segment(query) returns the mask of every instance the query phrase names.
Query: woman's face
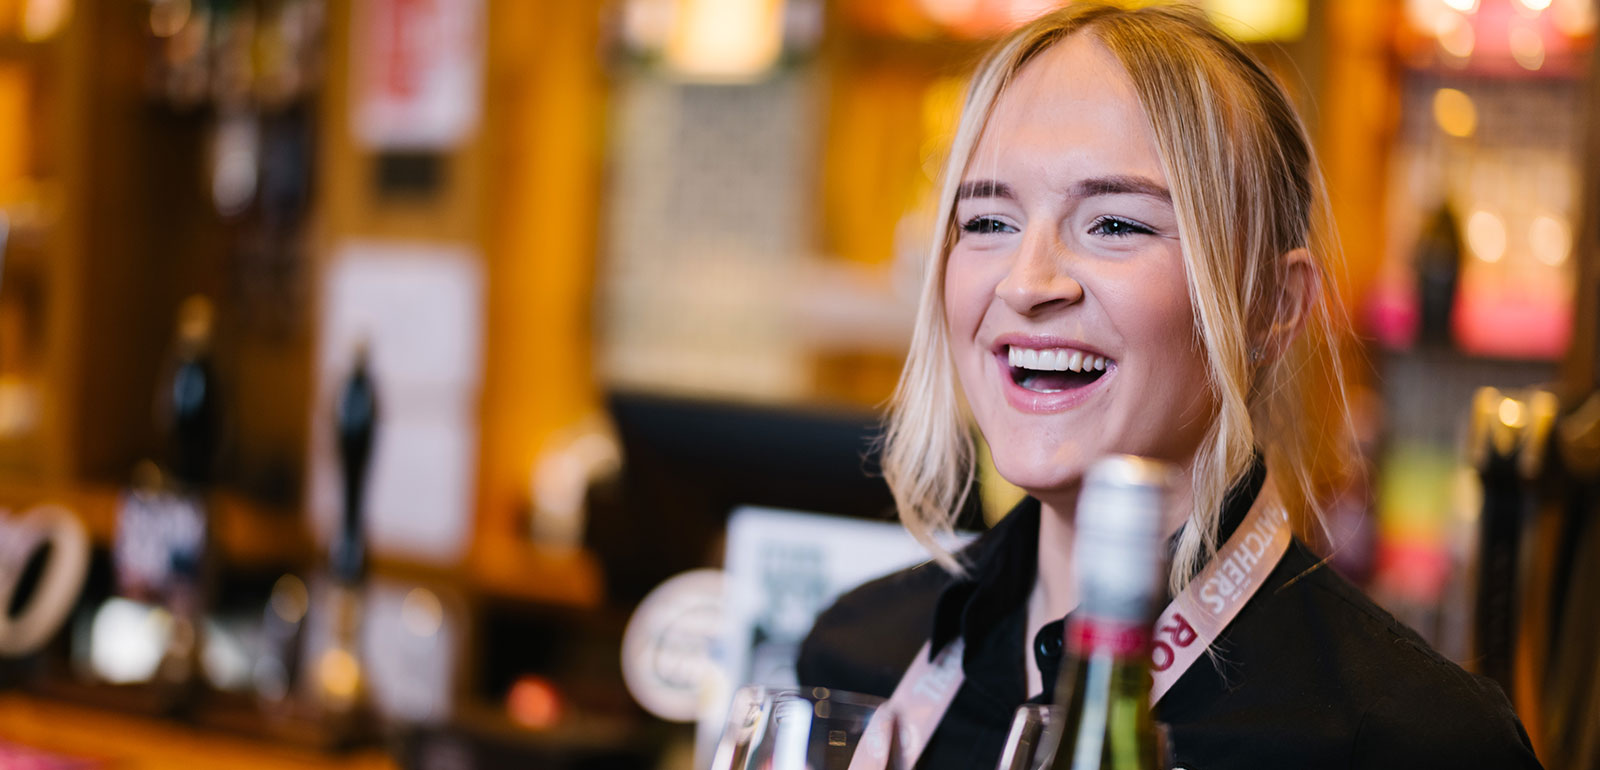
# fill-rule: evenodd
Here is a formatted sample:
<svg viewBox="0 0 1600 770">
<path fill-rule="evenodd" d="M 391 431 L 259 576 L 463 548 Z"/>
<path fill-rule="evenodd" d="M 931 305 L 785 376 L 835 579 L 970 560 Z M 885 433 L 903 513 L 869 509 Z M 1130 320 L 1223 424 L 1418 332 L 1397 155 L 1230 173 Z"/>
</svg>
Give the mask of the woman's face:
<svg viewBox="0 0 1600 770">
<path fill-rule="evenodd" d="M 1088 463 L 1111 452 L 1159 458 L 1187 468 L 1216 410 L 1192 313 L 1174 210 L 1151 131 L 1126 71 L 1099 42 L 1079 34 L 1053 46 L 1025 65 L 997 103 L 959 189 L 955 213 L 958 238 L 946 263 L 944 298 L 953 353 L 960 382 L 1001 475 L 1053 507 L 1069 511 Z"/>
</svg>

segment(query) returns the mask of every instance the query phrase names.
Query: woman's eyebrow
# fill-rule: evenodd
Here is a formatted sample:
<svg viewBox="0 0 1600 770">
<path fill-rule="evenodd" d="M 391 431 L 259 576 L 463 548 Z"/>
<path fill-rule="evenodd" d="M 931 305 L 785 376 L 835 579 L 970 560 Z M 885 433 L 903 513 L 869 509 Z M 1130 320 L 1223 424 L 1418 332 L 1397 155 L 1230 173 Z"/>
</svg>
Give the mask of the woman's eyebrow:
<svg viewBox="0 0 1600 770">
<path fill-rule="evenodd" d="M 956 193 L 956 201 L 974 198 L 996 198 L 1015 199 L 1014 190 L 1007 184 L 993 179 L 980 179 L 962 182 L 959 186 Z"/>
<path fill-rule="evenodd" d="M 1170 191 L 1159 183 L 1146 177 L 1126 175 L 1111 175 L 1082 180 L 1073 185 L 1072 190 L 1074 197 L 1083 198 L 1100 195 L 1137 194 L 1154 197 L 1170 202 L 1171 198 Z"/>
</svg>

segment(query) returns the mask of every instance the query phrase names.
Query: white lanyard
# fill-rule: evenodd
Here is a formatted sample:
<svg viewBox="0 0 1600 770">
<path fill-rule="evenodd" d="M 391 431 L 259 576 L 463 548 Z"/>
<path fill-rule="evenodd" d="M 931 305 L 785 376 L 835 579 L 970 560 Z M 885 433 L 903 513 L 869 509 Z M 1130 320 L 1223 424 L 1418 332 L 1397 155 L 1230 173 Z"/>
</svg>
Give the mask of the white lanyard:
<svg viewBox="0 0 1600 770">
<path fill-rule="evenodd" d="M 1205 567 L 1159 615 L 1152 638 L 1152 707 L 1213 643 L 1265 581 L 1285 553 L 1292 538 L 1287 516 L 1269 477 L 1239 527 Z M 902 768 L 912 769 L 965 679 L 962 667 L 964 641 L 958 636 L 930 660 L 930 643 L 924 643 L 879 715 L 888 714 L 891 718 L 873 717 L 851 762 L 850 770 L 873 770 L 886 767 L 892 744 L 897 743 Z"/>
</svg>

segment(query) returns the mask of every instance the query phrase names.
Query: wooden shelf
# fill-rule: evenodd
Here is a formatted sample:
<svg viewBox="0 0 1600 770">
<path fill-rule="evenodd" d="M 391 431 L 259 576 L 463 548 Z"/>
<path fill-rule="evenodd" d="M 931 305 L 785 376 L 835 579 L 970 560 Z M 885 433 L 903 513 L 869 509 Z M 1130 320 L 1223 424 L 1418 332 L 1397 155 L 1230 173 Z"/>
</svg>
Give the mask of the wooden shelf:
<svg viewBox="0 0 1600 770">
<path fill-rule="evenodd" d="M 0 38 L 0 61 L 7 62 L 13 62 L 17 61 L 28 62 L 38 61 L 51 53 L 51 41 L 29 41 L 8 36 Z"/>
<path fill-rule="evenodd" d="M 532 602 L 587 608 L 599 607 L 604 595 L 598 560 L 592 552 L 581 548 L 553 548 L 510 537 L 500 538 L 484 538 L 477 543 L 466 567 L 470 583 L 486 595 Z"/>
<path fill-rule="evenodd" d="M 117 713 L 20 694 L 0 694 L 0 733 L 5 741 L 48 752 L 105 761 L 110 766 L 132 770 L 179 767 L 224 767 L 248 770 L 390 769 L 398 766 L 379 750 L 365 750 L 343 755 L 333 755 L 221 734 L 169 721 Z"/>
<path fill-rule="evenodd" d="M 214 530 L 213 535 L 227 564 L 248 567 L 290 565 L 307 560 L 308 555 L 314 553 L 314 543 L 296 511 L 262 505 L 224 490 L 212 496 Z M 0 505 L 17 513 L 42 503 L 60 504 L 76 513 L 83 521 L 95 543 L 106 547 L 115 536 L 117 508 L 123 489 L 104 485 L 56 486 L 0 484 Z"/>
<path fill-rule="evenodd" d="M 377 574 L 438 580 L 491 596 L 529 602 L 581 608 L 599 607 L 604 595 L 598 559 L 588 549 L 546 547 L 510 536 L 498 539 L 484 538 L 460 567 L 432 567 L 398 559 L 375 556 L 373 567 Z M 262 505 L 226 491 L 213 495 L 215 538 L 228 567 L 298 567 L 320 562 L 320 551 L 297 511 Z M 18 512 L 42 503 L 62 504 L 81 517 L 97 545 L 108 546 L 115 535 L 117 508 L 122 489 L 108 486 L 69 486 L 59 487 L 0 484 L 0 506 Z"/>
</svg>

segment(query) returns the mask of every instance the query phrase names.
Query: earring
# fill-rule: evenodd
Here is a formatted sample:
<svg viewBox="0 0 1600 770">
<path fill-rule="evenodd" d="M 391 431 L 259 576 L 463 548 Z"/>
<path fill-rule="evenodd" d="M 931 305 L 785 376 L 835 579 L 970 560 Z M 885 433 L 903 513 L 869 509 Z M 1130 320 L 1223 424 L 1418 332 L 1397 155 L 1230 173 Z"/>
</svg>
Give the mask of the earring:
<svg viewBox="0 0 1600 770">
<path fill-rule="evenodd" d="M 1260 346 L 1252 346 L 1248 352 L 1248 358 L 1251 364 L 1261 363 L 1264 358 L 1264 352 Z"/>
</svg>

